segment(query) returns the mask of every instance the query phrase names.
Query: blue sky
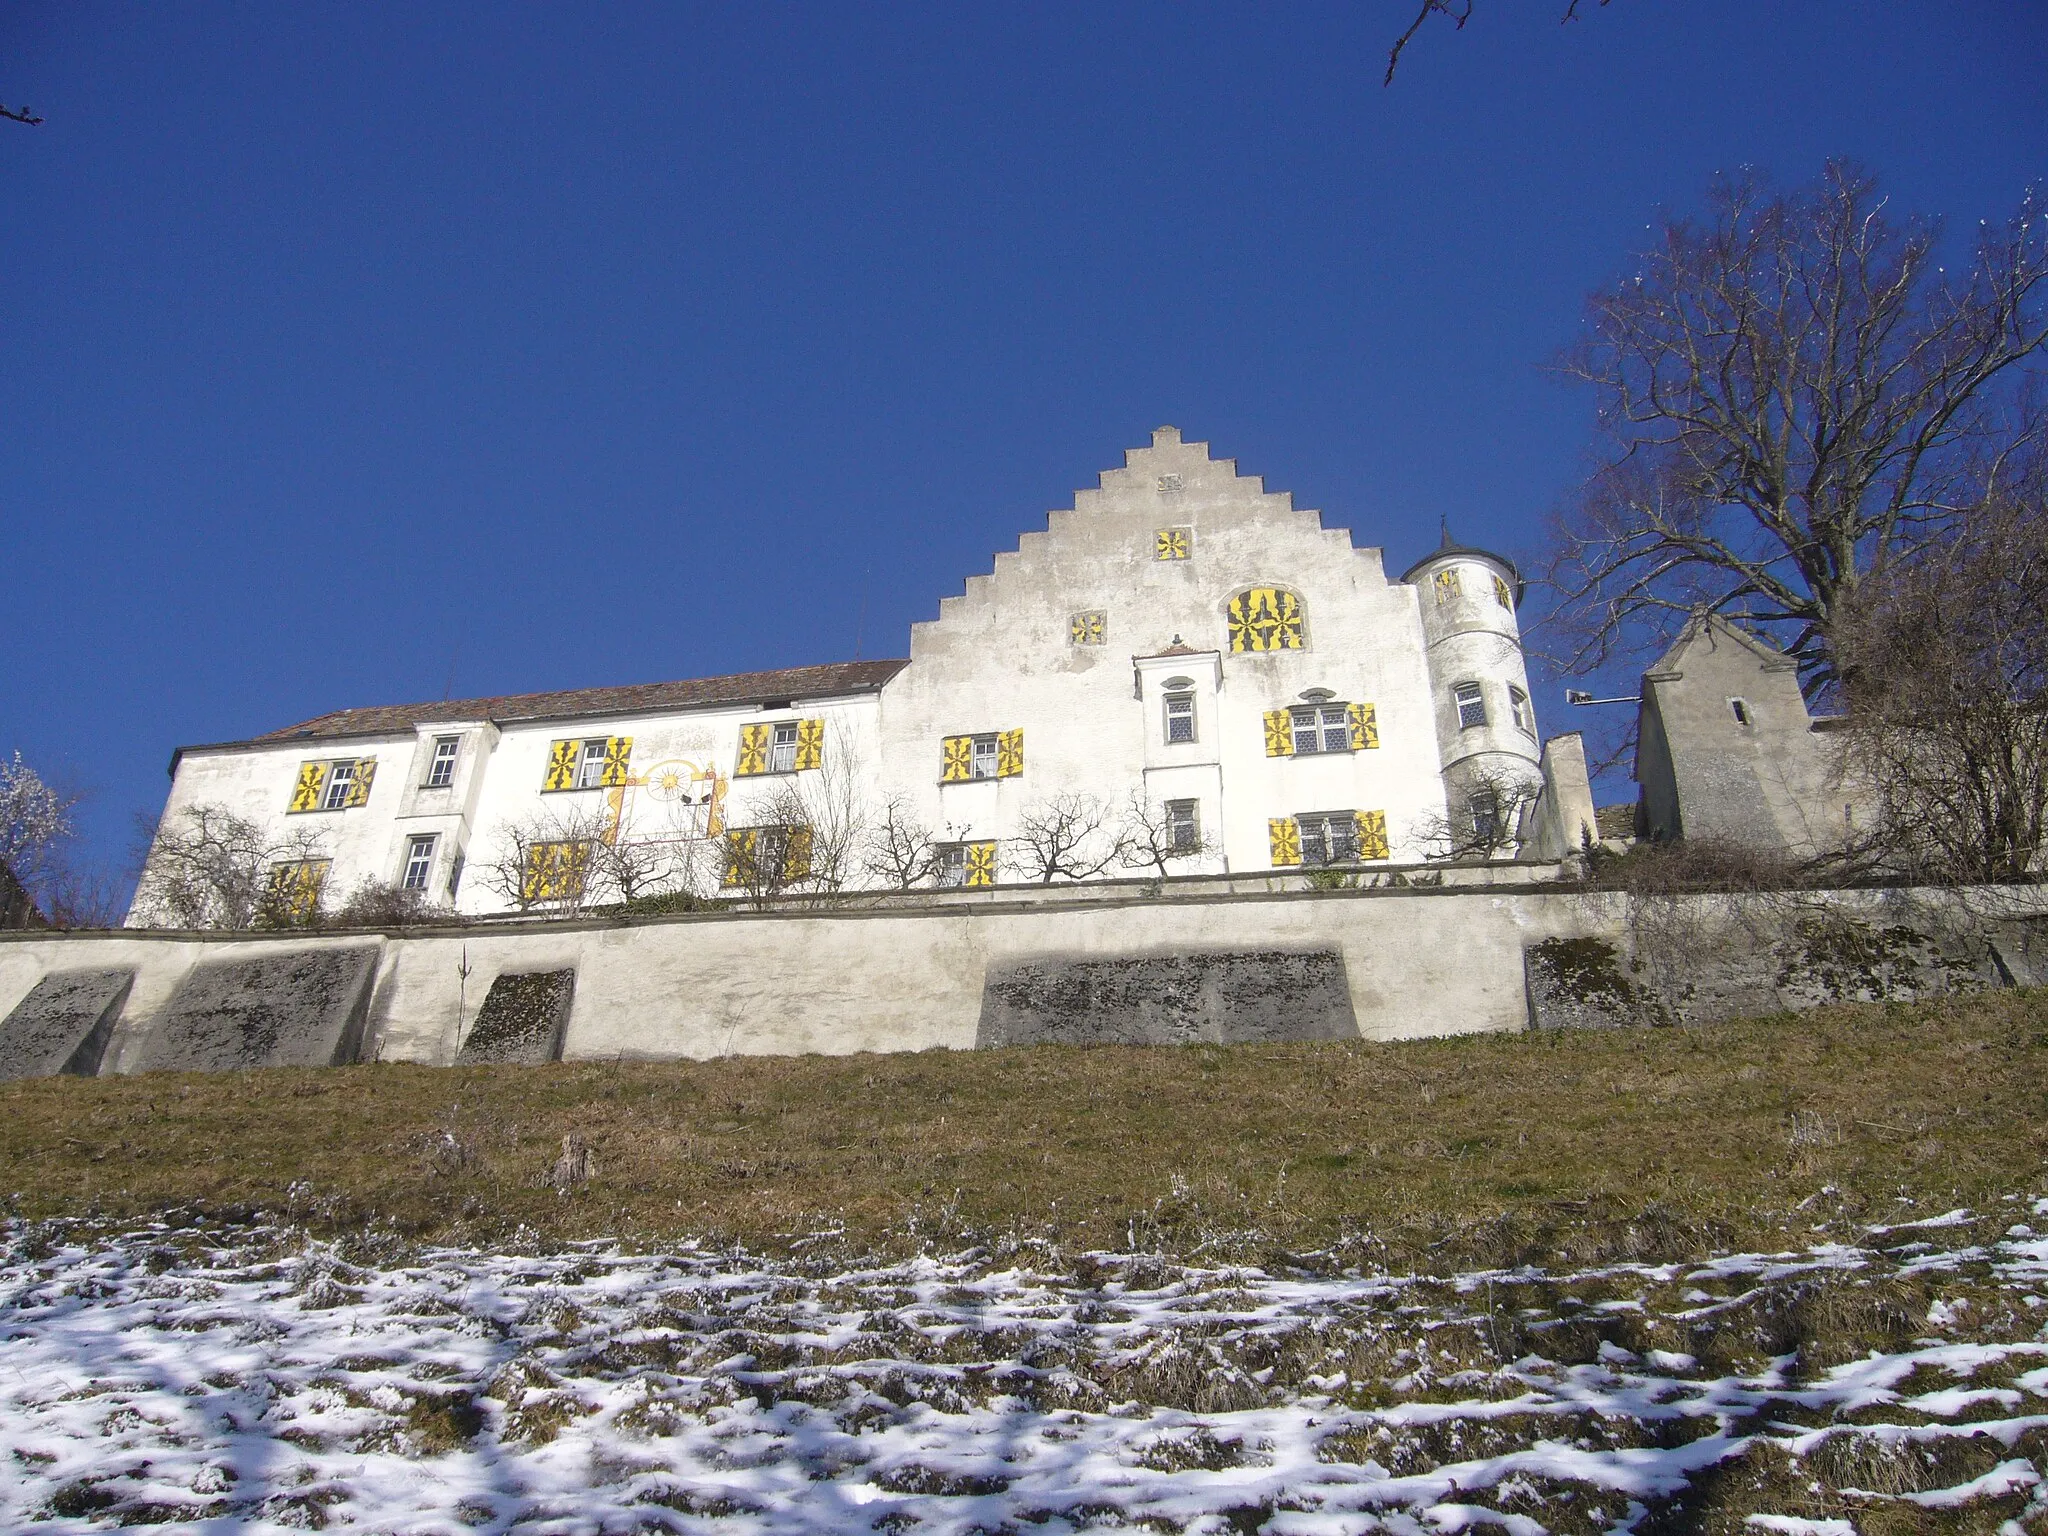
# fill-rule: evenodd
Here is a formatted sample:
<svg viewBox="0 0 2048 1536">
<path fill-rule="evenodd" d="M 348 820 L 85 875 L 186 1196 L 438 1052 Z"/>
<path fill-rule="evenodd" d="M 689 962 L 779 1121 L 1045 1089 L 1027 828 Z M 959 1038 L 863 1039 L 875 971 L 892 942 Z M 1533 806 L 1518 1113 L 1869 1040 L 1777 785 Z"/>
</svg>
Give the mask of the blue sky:
<svg viewBox="0 0 2048 1536">
<path fill-rule="evenodd" d="M 0 136 L 0 744 L 85 790 L 90 847 L 117 856 L 134 811 L 160 805 L 173 746 L 241 737 L 346 705 L 728 673 L 905 650 L 908 627 L 1166 421 L 1406 566 L 1448 520 L 1461 539 L 1525 553 L 1584 462 L 1593 403 L 1542 370 L 1661 211 L 1695 208 L 1711 172 L 1751 162 L 1798 182 L 1840 153 L 1876 168 L 1901 206 L 1946 216 L 1957 231 L 2006 215 L 2048 170 L 2048 7 L 1977 0 L 1619 0 L 1560 27 L 1560 0 L 1482 0 L 1468 29 L 1427 28 L 1386 90 L 1383 58 L 1415 0 L 1312 5 L 553 7 L 0 4 L 0 103 L 33 105 L 48 121 Z M 1546 730 L 1566 728 L 1555 678 L 1539 689 Z"/>
</svg>

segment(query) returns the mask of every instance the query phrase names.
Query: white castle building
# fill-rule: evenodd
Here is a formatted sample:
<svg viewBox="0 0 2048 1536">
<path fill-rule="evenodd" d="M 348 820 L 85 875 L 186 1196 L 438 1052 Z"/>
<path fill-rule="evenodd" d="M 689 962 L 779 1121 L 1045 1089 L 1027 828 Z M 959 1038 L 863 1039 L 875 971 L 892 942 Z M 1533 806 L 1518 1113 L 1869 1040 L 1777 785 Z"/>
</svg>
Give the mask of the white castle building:
<svg viewBox="0 0 2048 1536">
<path fill-rule="evenodd" d="M 186 747 L 175 755 L 164 826 L 175 830 L 195 808 L 218 807 L 265 829 L 277 848 L 271 894 L 289 907 L 336 902 L 365 883 L 405 886 L 469 914 L 570 905 L 588 896 L 607 851 L 643 849 L 671 854 L 658 884 L 807 890 L 911 883 L 985 885 L 1066 877 L 1389 868 L 1472 851 L 1556 859 L 1592 833 L 1593 807 L 1577 736 L 1540 743 L 1517 626 L 1518 572 L 1504 557 L 1450 543 L 1391 579 L 1380 554 L 1165 426 L 1111 471 L 912 630 L 909 659 L 847 662 L 698 680 L 344 710 L 245 741 Z M 152 921 L 153 872 L 144 872 L 130 924 Z M 898 869 L 874 855 L 886 826 L 897 828 Z M 1064 861 L 1044 851 L 1063 829 L 1083 843 Z M 1129 847 L 1132 827 L 1148 829 L 1153 856 Z"/>
</svg>

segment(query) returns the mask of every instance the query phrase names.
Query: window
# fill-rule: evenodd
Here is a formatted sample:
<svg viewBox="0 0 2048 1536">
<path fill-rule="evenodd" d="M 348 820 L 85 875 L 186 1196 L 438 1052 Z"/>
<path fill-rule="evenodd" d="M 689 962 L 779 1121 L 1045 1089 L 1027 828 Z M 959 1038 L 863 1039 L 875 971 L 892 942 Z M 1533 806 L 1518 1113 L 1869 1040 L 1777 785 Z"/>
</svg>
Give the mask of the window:
<svg viewBox="0 0 2048 1536">
<path fill-rule="evenodd" d="M 1155 559 L 1162 561 L 1184 561 L 1190 558 L 1192 547 L 1192 528 L 1183 526 L 1157 530 L 1155 534 Z"/>
<path fill-rule="evenodd" d="M 1318 812 L 1269 820 L 1270 851 L 1273 867 L 1314 866 L 1387 858 L 1390 854 L 1384 810 Z"/>
<path fill-rule="evenodd" d="M 1099 610 L 1078 612 L 1070 616 L 1069 638 L 1072 645 L 1095 646 L 1106 643 L 1106 612 Z"/>
<path fill-rule="evenodd" d="M 401 882 L 403 889 L 423 891 L 428 889 L 437 839 L 436 835 L 413 835 L 408 840 L 408 850 Z"/>
<path fill-rule="evenodd" d="M 1299 831 L 1301 862 L 1310 866 L 1354 862 L 1359 858 L 1357 822 L 1352 811 L 1304 815 L 1295 818 Z"/>
<path fill-rule="evenodd" d="M 1198 818 L 1198 801 L 1193 799 L 1166 801 L 1165 806 L 1170 846 L 1176 853 L 1196 853 L 1200 847 L 1200 836 Z"/>
<path fill-rule="evenodd" d="M 1751 724 L 1751 716 L 1745 701 L 1740 699 L 1730 699 L 1730 704 L 1732 715 L 1737 724 L 1746 727 Z"/>
<path fill-rule="evenodd" d="M 741 726 L 735 773 L 739 776 L 789 773 L 822 767 L 825 722 L 823 718 L 776 722 L 755 722 Z"/>
<path fill-rule="evenodd" d="M 1328 690 L 1316 690 L 1317 702 L 1267 711 L 1264 717 L 1266 755 L 1270 757 L 1377 749 L 1380 745 L 1375 705 L 1368 703 L 1324 702 L 1320 696 Z"/>
<path fill-rule="evenodd" d="M 1256 653 L 1304 649 L 1304 613 L 1298 598 L 1292 592 L 1276 587 L 1257 587 L 1240 592 L 1231 598 L 1227 607 L 1229 648 L 1232 653 Z"/>
<path fill-rule="evenodd" d="M 1347 706 L 1339 703 L 1295 707 L 1290 711 L 1293 752 L 1297 755 L 1350 751 L 1350 722 Z"/>
<path fill-rule="evenodd" d="M 808 881 L 812 876 L 813 831 L 809 826 L 772 824 L 760 826 L 728 829 L 725 835 L 725 855 L 722 884 L 768 893 Z"/>
<path fill-rule="evenodd" d="M 317 914 L 320 898 L 331 863 L 328 859 L 303 859 L 271 864 L 260 915 L 265 926 L 288 925 L 307 922 Z"/>
<path fill-rule="evenodd" d="M 1436 600 L 1439 605 L 1448 604 L 1461 596 L 1462 590 L 1461 579 L 1458 571 L 1454 566 L 1437 571 L 1433 578 L 1433 583 Z"/>
<path fill-rule="evenodd" d="M 1497 795 L 1482 793 L 1471 797 L 1467 804 L 1472 826 L 1474 845 L 1488 849 L 1498 842 L 1501 831 L 1501 809 Z"/>
<path fill-rule="evenodd" d="M 1507 582 L 1498 575 L 1492 577 L 1493 590 L 1496 602 L 1503 609 L 1513 612 L 1512 594 Z"/>
<path fill-rule="evenodd" d="M 1165 739 L 1168 744 L 1193 743 L 1196 739 L 1195 701 L 1192 692 L 1169 692 L 1164 695 L 1165 719 Z"/>
<path fill-rule="evenodd" d="M 345 762 L 332 764 L 328 773 L 327 784 L 321 808 L 328 810 L 342 809 L 348 804 L 355 780 L 355 767 L 353 763 Z"/>
<path fill-rule="evenodd" d="M 574 902 L 584 895 L 590 848 L 587 839 L 531 843 L 525 850 L 521 872 L 520 901 L 527 905 L 551 901 Z"/>
<path fill-rule="evenodd" d="M 556 740 L 552 742 L 542 788 L 546 792 L 627 785 L 630 778 L 631 737 Z"/>
<path fill-rule="evenodd" d="M 937 884 L 942 887 L 988 888 L 995 884 L 997 845 L 993 840 L 944 845 L 939 848 L 936 872 Z"/>
<path fill-rule="evenodd" d="M 287 813 L 327 811 L 360 807 L 367 803 L 376 768 L 374 757 L 355 760 L 301 762 Z"/>
<path fill-rule="evenodd" d="M 1510 685 L 1508 689 L 1511 716 L 1515 725 L 1525 733 L 1534 736 L 1536 731 L 1528 696 L 1520 687 Z"/>
<path fill-rule="evenodd" d="M 1454 692 L 1460 729 L 1486 726 L 1488 720 L 1481 685 L 1475 681 L 1455 685 Z"/>
<path fill-rule="evenodd" d="M 444 788 L 452 784 L 459 747 L 459 737 L 448 736 L 435 738 L 432 758 L 424 786 L 428 788 Z"/>
<path fill-rule="evenodd" d="M 1177 473 L 1167 473 L 1157 477 L 1157 490 L 1163 497 L 1180 494 L 1184 487 L 1183 476 Z"/>
<path fill-rule="evenodd" d="M 1020 729 L 991 733 L 945 737 L 942 742 L 941 783 L 950 783 L 1014 777 L 1024 772 L 1023 733 Z"/>
</svg>

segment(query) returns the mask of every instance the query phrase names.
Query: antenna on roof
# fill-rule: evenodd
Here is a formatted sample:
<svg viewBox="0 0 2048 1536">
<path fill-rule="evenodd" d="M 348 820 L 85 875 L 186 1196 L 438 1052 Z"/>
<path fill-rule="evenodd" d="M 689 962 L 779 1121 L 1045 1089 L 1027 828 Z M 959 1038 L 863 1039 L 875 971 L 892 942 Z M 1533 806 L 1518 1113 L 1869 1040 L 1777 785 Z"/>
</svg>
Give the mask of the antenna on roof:
<svg viewBox="0 0 2048 1536">
<path fill-rule="evenodd" d="M 872 570 L 871 562 L 864 568 L 863 581 L 857 619 L 854 652 L 854 660 L 861 660 L 865 616 L 868 600 L 869 580 Z"/>
<path fill-rule="evenodd" d="M 452 649 L 450 665 L 444 685 L 443 702 L 448 701 L 452 694 L 452 685 L 460 650 L 460 639 L 459 634 Z"/>
</svg>

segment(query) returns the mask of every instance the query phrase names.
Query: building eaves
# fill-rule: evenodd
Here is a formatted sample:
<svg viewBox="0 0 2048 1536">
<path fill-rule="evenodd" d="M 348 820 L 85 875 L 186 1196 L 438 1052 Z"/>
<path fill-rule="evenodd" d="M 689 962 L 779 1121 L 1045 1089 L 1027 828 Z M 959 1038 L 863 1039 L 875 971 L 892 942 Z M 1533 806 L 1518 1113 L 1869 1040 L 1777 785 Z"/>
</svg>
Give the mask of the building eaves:
<svg viewBox="0 0 2048 1536">
<path fill-rule="evenodd" d="M 184 752 L 243 748 L 405 734 L 421 725 L 481 721 L 503 724 L 655 713 L 734 705 L 778 705 L 785 702 L 877 691 L 908 664 L 904 658 L 824 664 L 697 679 L 346 709 L 325 714 L 275 731 L 240 740 L 181 747 L 172 759 L 173 771 Z"/>
</svg>

